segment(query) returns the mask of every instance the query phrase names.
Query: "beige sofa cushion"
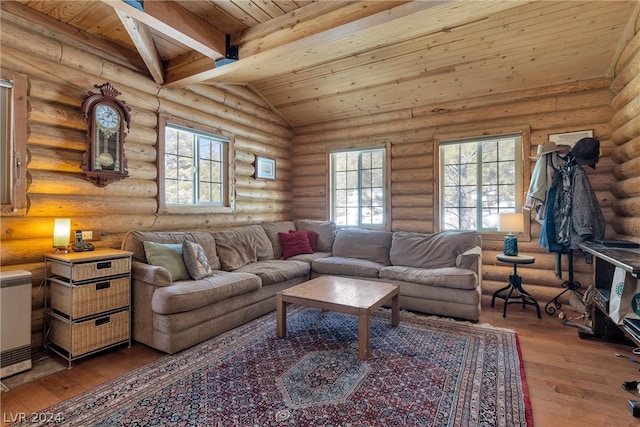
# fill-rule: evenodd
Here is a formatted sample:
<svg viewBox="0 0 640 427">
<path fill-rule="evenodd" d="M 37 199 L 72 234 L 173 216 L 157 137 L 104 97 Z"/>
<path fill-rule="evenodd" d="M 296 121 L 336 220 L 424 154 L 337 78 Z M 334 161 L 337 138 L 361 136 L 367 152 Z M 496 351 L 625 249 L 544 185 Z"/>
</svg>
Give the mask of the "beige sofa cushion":
<svg viewBox="0 0 640 427">
<path fill-rule="evenodd" d="M 176 281 L 170 286 L 160 287 L 156 289 L 152 296 L 151 305 L 152 311 L 161 314 L 169 314 L 189 311 L 221 301 L 231 297 L 259 290 L 261 286 L 261 279 L 253 274 L 245 273 L 231 273 L 223 271 L 215 271 L 213 275 L 199 280 L 190 280 Z"/>
<path fill-rule="evenodd" d="M 397 280 L 416 283 L 433 286 L 457 289 L 475 289 L 478 285 L 478 277 L 473 271 L 454 267 L 447 267 L 430 269 L 398 266 L 388 266 L 382 268 L 379 273 L 379 277 L 383 279 Z"/>
<path fill-rule="evenodd" d="M 445 231 L 432 234 L 424 234 L 409 232 L 397 232 L 393 233 L 390 255 L 391 264 L 395 265 L 424 268 L 455 267 L 457 256 L 477 245 L 477 231 Z"/>
<path fill-rule="evenodd" d="M 319 234 L 315 250 L 318 252 L 331 252 L 336 233 L 336 226 L 334 222 L 330 221 L 323 221 L 304 219 L 300 219 L 294 221 L 297 230 L 305 229 L 314 231 Z"/>
<path fill-rule="evenodd" d="M 262 279 L 262 285 L 265 286 L 286 281 L 293 278 L 302 277 L 308 277 L 310 270 L 310 264 L 301 261 L 283 260 L 265 260 L 247 264 L 234 272 L 243 272 L 255 274 Z"/>
<path fill-rule="evenodd" d="M 278 259 L 282 257 L 282 246 L 279 238 L 277 233 L 287 233 L 291 230 L 295 230 L 295 223 L 292 221 L 281 221 L 279 222 L 275 222 L 265 223 L 261 224 L 268 238 L 272 245 L 275 259 Z"/>
<path fill-rule="evenodd" d="M 252 262 L 268 259 L 274 259 L 274 254 L 273 247 L 263 227 L 259 225 L 251 225 L 223 231 L 214 234 L 218 254 L 222 268 L 227 271 L 232 271 Z"/>
<path fill-rule="evenodd" d="M 122 249 L 133 253 L 133 259 L 149 264 L 145 254 L 143 242 L 148 241 L 165 244 L 181 244 L 185 239 L 200 244 L 203 248 L 210 265 L 213 270 L 221 269 L 220 261 L 217 254 L 215 241 L 213 237 L 210 233 L 202 232 L 181 232 L 173 231 L 169 232 L 149 231 L 130 231 L 125 235 L 122 245 Z"/>
<path fill-rule="evenodd" d="M 312 264 L 312 268 L 315 273 L 327 275 L 346 275 L 366 277 L 378 277 L 378 272 L 385 265 L 371 261 L 362 259 L 338 257 L 332 257 L 322 258 L 313 260 Z"/>
<path fill-rule="evenodd" d="M 333 255 L 339 257 L 363 259 L 375 262 L 384 265 L 390 265 L 389 252 L 393 233 L 384 231 L 375 231 L 350 228 L 337 230 L 335 240 L 333 246 Z"/>
</svg>

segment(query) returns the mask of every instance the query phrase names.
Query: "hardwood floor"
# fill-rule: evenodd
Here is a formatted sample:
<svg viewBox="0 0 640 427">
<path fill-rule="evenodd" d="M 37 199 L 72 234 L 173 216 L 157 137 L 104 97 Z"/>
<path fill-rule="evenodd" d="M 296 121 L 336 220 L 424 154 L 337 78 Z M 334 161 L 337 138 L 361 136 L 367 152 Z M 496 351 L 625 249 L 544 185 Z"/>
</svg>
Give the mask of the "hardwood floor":
<svg viewBox="0 0 640 427">
<path fill-rule="evenodd" d="M 494 308 L 490 308 L 490 297 L 484 296 L 483 309 L 480 322 L 515 330 L 518 334 L 533 411 L 534 422 L 538 426 L 599 426 L 640 426 L 640 418 L 634 418 L 628 408 L 628 399 L 640 400 L 638 396 L 622 389 L 622 382 L 640 380 L 640 364 L 632 362 L 628 358 L 640 358 L 632 354 L 633 347 L 617 344 L 579 339 L 577 329 L 562 325 L 557 316 L 550 316 L 544 313 L 542 319 L 538 320 L 532 307 L 524 309 L 517 305 L 509 305 L 506 318 L 502 318 L 502 301 L 497 300 Z M 161 353 L 135 342 L 131 348 L 122 348 L 93 357 L 77 361 L 72 368 L 18 387 L 2 394 L 0 399 L 3 426 L 20 414 L 38 413 L 58 402 L 83 392 L 161 357 Z M 616 357 L 616 352 L 627 357 Z"/>
</svg>

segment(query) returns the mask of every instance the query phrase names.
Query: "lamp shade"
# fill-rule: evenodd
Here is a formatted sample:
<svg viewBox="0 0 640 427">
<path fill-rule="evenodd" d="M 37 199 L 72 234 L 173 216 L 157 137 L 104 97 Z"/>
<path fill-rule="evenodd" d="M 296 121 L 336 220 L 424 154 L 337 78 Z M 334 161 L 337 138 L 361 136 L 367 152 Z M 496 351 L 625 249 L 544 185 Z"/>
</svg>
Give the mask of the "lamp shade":
<svg viewBox="0 0 640 427">
<path fill-rule="evenodd" d="M 69 244 L 70 240 L 71 224 L 71 220 L 68 218 L 55 218 L 54 221 L 53 246 L 58 248 L 62 247 L 66 248 Z"/>
<path fill-rule="evenodd" d="M 513 233 L 524 232 L 524 217 L 522 213 L 503 213 L 499 215 L 498 226 L 498 231 L 504 231 Z"/>
</svg>

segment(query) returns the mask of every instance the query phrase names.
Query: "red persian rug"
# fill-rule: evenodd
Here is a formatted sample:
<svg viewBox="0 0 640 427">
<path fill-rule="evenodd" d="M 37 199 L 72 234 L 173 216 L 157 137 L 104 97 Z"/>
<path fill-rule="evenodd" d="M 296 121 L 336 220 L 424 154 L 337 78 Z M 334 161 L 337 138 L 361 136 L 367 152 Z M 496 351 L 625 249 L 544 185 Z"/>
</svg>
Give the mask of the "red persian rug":
<svg viewBox="0 0 640 427">
<path fill-rule="evenodd" d="M 294 306 L 288 306 L 287 338 L 279 339 L 275 336 L 275 313 L 269 314 L 185 351 L 167 356 L 98 387 L 46 410 L 57 415 L 57 421 L 66 426 L 356 426 L 533 426 L 530 403 L 516 333 L 502 329 L 402 312 L 400 326 L 392 327 L 389 320 L 390 310 L 380 310 L 371 319 L 371 358 L 365 362 L 358 360 L 358 318 L 354 316 Z"/>
</svg>

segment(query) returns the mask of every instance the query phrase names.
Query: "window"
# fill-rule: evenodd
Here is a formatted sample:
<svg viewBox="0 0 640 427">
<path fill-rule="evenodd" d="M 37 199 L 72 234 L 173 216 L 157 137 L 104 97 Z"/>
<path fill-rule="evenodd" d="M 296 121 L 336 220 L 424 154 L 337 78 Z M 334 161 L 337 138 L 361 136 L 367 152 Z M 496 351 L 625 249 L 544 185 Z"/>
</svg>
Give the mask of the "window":
<svg viewBox="0 0 640 427">
<path fill-rule="evenodd" d="M 159 156 L 161 160 L 160 175 L 161 188 L 160 195 L 160 209 L 184 212 L 185 208 L 197 208 L 209 211 L 225 211 L 232 206 L 231 182 L 232 176 L 230 163 L 232 139 L 227 136 L 222 135 L 214 130 L 201 127 L 190 126 L 178 120 L 161 118 L 162 136 Z"/>
<path fill-rule="evenodd" d="M 0 68 L 0 171 L 1 175 L 0 182 L 0 197 L 3 214 L 25 214 L 27 205 L 26 194 L 26 164 L 27 160 L 26 141 L 27 93 L 27 80 L 25 76 Z"/>
<path fill-rule="evenodd" d="M 520 212 L 522 205 L 521 195 L 523 194 L 522 147 L 522 133 L 487 137 L 440 141 L 440 221 L 442 230 L 463 230 L 496 231 L 498 224 L 498 214 L 506 212 Z"/>
<path fill-rule="evenodd" d="M 385 170 L 386 158 L 386 148 L 371 148 L 373 149 L 343 151 L 331 153 L 331 218 L 339 226 L 380 227 L 386 225 L 386 174 Z"/>
</svg>

